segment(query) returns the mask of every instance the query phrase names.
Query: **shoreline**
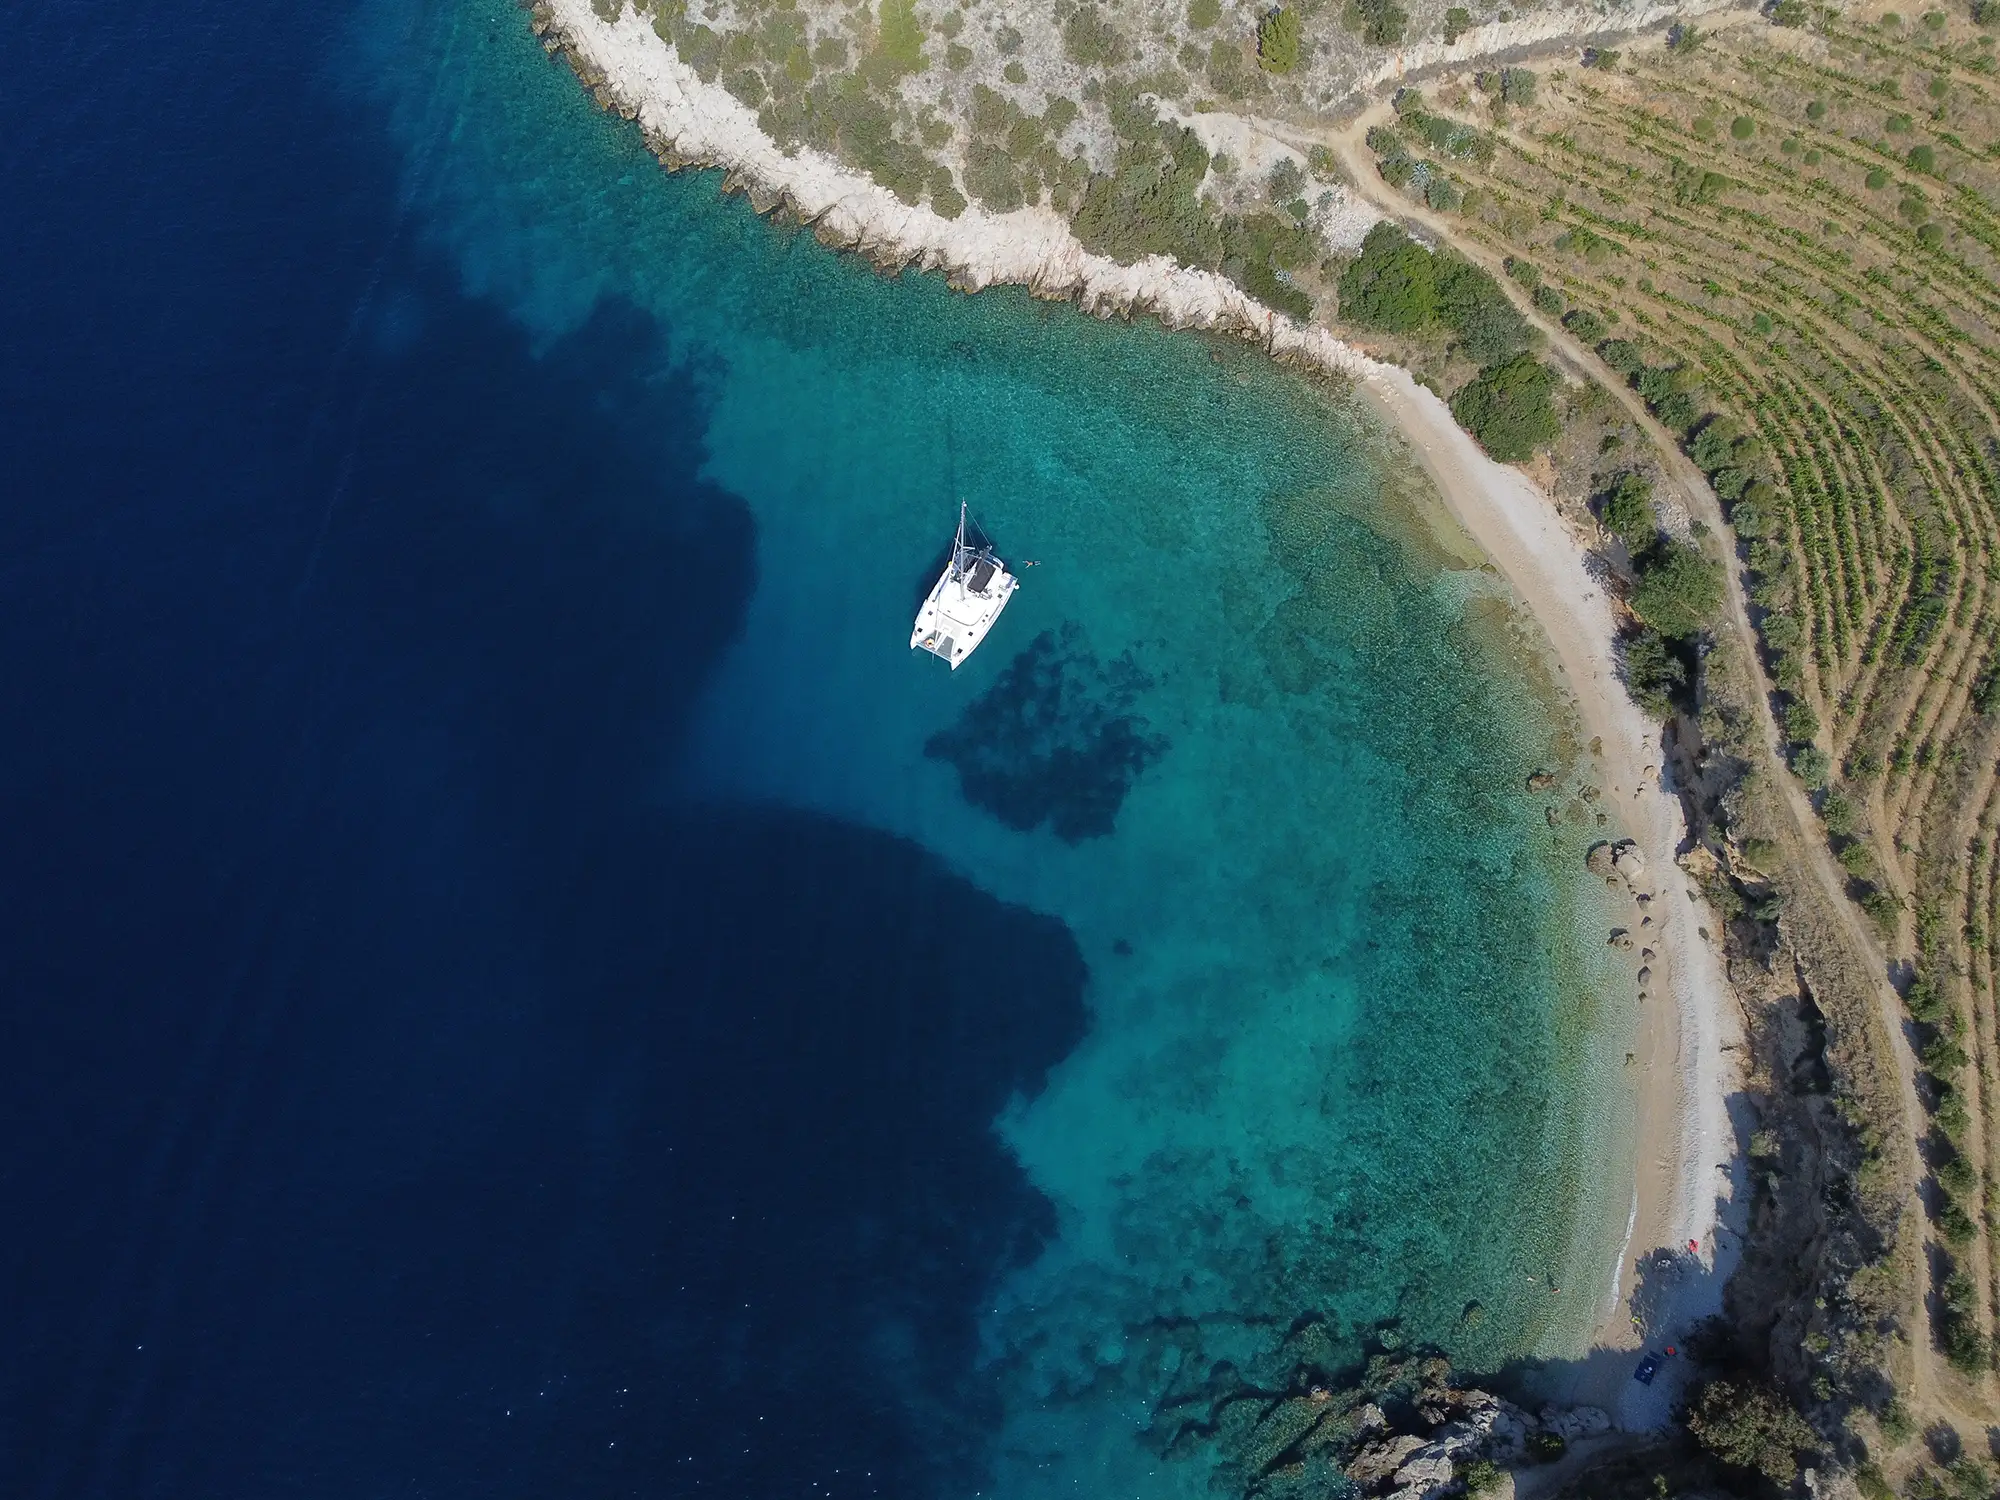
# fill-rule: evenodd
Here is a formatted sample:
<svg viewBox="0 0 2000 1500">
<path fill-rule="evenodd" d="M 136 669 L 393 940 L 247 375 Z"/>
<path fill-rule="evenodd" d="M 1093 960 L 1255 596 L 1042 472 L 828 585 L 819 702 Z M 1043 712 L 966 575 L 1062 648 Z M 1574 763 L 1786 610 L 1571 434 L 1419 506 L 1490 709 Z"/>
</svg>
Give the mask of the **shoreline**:
<svg viewBox="0 0 2000 1500">
<path fill-rule="evenodd" d="M 999 216 L 972 204 L 955 220 L 899 201 L 887 189 L 806 146 L 789 155 L 763 134 L 753 113 L 718 85 L 704 84 L 630 7 L 607 23 L 586 0 L 536 0 L 535 28 L 551 51 L 564 48 L 599 104 L 636 120 L 665 164 L 721 166 L 761 214 L 788 208 L 827 246 L 863 252 L 885 268 L 939 271 L 960 291 L 1009 282 L 1102 316 L 1151 314 L 1171 329 L 1197 328 L 1255 339 L 1273 356 L 1349 378 L 1369 409 L 1403 437 L 1459 527 L 1476 542 L 1535 621 L 1602 764 L 1608 806 L 1644 853 L 1654 916 L 1655 981 L 1636 1023 L 1635 1205 L 1608 1312 L 1597 1315 L 1591 1344 L 1553 1400 L 1602 1406 L 1622 1428 L 1662 1426 L 1678 1389 L 1674 1366 L 1650 1387 L 1629 1380 L 1641 1346 L 1625 1312 L 1638 1257 L 1678 1248 L 1684 1261 L 1655 1321 L 1667 1340 L 1720 1307 L 1722 1284 L 1736 1263 L 1739 1233 L 1714 1233 L 1726 1202 L 1743 1203 L 1743 1173 L 1726 1100 L 1740 1086 L 1723 1047 L 1740 1041 L 1738 1016 L 1717 946 L 1699 931 L 1714 922 L 1673 860 L 1685 831 L 1676 794 L 1663 784 L 1658 731 L 1631 702 L 1617 676 L 1611 604 L 1586 568 L 1586 549 L 1525 474 L 1487 458 L 1439 399 L 1400 368 L 1371 359 L 1320 326 L 1299 327 L 1222 277 L 1154 256 L 1128 266 L 1086 251 L 1054 211 L 1030 207 Z"/>
<path fill-rule="evenodd" d="M 1615 621 L 1608 597 L 1586 569 L 1584 546 L 1526 474 L 1487 458 L 1439 399 L 1397 366 L 1378 365 L 1357 380 L 1358 395 L 1402 434 L 1455 520 L 1479 545 L 1535 620 L 1607 778 L 1606 802 L 1645 855 L 1646 873 L 1638 885 L 1652 894 L 1653 929 L 1636 927 L 1641 908 L 1630 907 L 1638 934 L 1656 931 L 1653 998 L 1640 1004 L 1636 1030 L 1635 1200 L 1607 1307 L 1598 1317 L 1590 1354 L 1550 1396 L 1565 1403 L 1599 1405 L 1624 1429 L 1651 1428 L 1665 1422 L 1679 1385 L 1665 1373 L 1650 1387 L 1629 1380 L 1642 1348 L 1626 1309 L 1640 1261 L 1663 1249 L 1684 1256 L 1690 1240 L 1699 1247 L 1662 1300 L 1649 1332 L 1665 1343 L 1720 1308 L 1722 1286 L 1739 1259 L 1742 1227 L 1726 1209 L 1747 1202 L 1745 1173 L 1727 1103 L 1742 1081 L 1724 1046 L 1741 1046 L 1741 1027 L 1717 943 L 1702 936 L 1720 929 L 1674 857 L 1686 833 L 1678 797 L 1660 773 L 1659 729 L 1641 714 L 1618 679 L 1613 647 Z"/>
</svg>

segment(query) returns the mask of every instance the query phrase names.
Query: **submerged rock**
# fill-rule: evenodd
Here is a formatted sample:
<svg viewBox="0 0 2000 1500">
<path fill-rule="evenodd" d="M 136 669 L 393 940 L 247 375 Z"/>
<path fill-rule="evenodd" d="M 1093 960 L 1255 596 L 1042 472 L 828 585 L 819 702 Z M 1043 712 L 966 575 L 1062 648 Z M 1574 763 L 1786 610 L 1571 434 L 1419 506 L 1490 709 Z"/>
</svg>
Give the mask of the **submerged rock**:
<svg viewBox="0 0 2000 1500">
<path fill-rule="evenodd" d="M 1554 772 L 1543 770 L 1537 770 L 1528 776 L 1526 782 L 1527 789 L 1532 792 L 1537 792 L 1545 790 L 1554 785 L 1558 778 Z"/>
</svg>

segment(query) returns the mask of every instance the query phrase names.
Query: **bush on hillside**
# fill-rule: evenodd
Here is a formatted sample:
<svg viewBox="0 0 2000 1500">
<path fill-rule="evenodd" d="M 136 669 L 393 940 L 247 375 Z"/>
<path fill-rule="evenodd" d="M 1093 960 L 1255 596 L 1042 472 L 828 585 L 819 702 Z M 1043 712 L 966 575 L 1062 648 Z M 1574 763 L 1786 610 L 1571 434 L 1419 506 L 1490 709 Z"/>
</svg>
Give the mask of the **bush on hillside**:
<svg viewBox="0 0 2000 1500">
<path fill-rule="evenodd" d="M 1689 1405 L 1685 1424 L 1701 1445 L 1722 1462 L 1759 1473 L 1781 1490 L 1789 1489 L 1797 1474 L 1799 1453 L 1814 1450 L 1817 1441 L 1811 1428 L 1779 1394 L 1769 1388 L 1717 1379 L 1706 1385 Z"/>
<path fill-rule="evenodd" d="M 1689 679 L 1686 665 L 1672 645 L 1656 631 L 1641 627 L 1623 638 L 1621 643 L 1626 685 L 1634 701 L 1652 718 L 1663 721 L 1675 711 L 1675 701 L 1684 694 Z"/>
<path fill-rule="evenodd" d="M 1585 308 L 1573 307 L 1562 318 L 1563 326 L 1574 336 L 1585 344 L 1592 344 L 1603 338 L 1607 325 L 1597 313 Z"/>
<path fill-rule="evenodd" d="M 1490 274 L 1454 252 L 1444 251 L 1432 255 L 1438 319 L 1455 332 L 1460 348 L 1470 359 L 1482 365 L 1493 364 L 1528 347 L 1532 337 L 1528 324 Z"/>
<path fill-rule="evenodd" d="M 1123 60 L 1126 52 L 1125 40 L 1115 27 L 1101 16 L 1094 6 L 1084 6 L 1070 18 L 1063 30 L 1064 50 L 1070 61 L 1084 67 L 1100 66 L 1113 67 Z"/>
<path fill-rule="evenodd" d="M 1657 533 L 1657 525 L 1651 481 L 1639 471 L 1627 470 L 1616 476 L 1599 497 L 1599 512 L 1603 524 L 1623 541 L 1630 555 L 1636 559 L 1651 546 Z"/>
<path fill-rule="evenodd" d="M 922 49 L 925 38 L 925 27 L 915 12 L 913 0 L 882 0 L 880 9 L 879 38 L 880 54 L 897 74 L 922 72 L 925 66 Z"/>
<path fill-rule="evenodd" d="M 1643 358 L 1636 345 L 1625 339 L 1609 339 L 1600 344 L 1597 351 L 1606 364 L 1618 374 L 1629 379 L 1644 368 Z"/>
<path fill-rule="evenodd" d="M 1260 68 L 1273 74 L 1286 74 L 1294 70 L 1298 63 L 1301 43 L 1301 19 L 1298 9 L 1275 8 L 1259 18 L 1257 29 L 1257 54 Z"/>
<path fill-rule="evenodd" d="M 1378 46 L 1395 46 L 1403 40 L 1408 22 L 1407 12 L 1391 0 L 1349 0 L 1344 15 L 1345 24 L 1361 34 L 1367 44 Z"/>
<path fill-rule="evenodd" d="M 1348 322 L 1388 332 L 1412 332 L 1429 325 L 1438 315 L 1438 293 L 1432 255 L 1396 225 L 1386 220 L 1372 228 L 1364 240 L 1359 256 L 1343 271 L 1338 288 L 1340 316 Z"/>
<path fill-rule="evenodd" d="M 1554 441 L 1561 431 L 1552 400 L 1559 376 L 1531 354 L 1523 352 L 1485 368 L 1454 395 L 1450 404 L 1454 415 L 1492 457 L 1505 462 L 1525 462 L 1538 449 Z"/>
<path fill-rule="evenodd" d="M 1664 538 L 1638 561 L 1639 578 L 1628 603 L 1641 620 L 1671 638 L 1691 636 L 1703 628 L 1721 604 L 1723 590 L 1721 570 L 1692 545 Z"/>
</svg>

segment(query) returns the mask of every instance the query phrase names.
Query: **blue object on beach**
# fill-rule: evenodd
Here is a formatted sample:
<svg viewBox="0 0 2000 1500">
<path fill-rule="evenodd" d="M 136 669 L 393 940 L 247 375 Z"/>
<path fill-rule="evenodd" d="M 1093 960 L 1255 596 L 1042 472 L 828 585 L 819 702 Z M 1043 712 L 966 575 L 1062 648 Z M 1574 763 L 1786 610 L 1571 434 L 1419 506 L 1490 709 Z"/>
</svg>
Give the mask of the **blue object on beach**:
<svg viewBox="0 0 2000 1500">
<path fill-rule="evenodd" d="M 1663 1356 L 1649 1351 L 1634 1370 L 1633 1378 L 1640 1383 L 1650 1385 L 1664 1362 Z"/>
</svg>

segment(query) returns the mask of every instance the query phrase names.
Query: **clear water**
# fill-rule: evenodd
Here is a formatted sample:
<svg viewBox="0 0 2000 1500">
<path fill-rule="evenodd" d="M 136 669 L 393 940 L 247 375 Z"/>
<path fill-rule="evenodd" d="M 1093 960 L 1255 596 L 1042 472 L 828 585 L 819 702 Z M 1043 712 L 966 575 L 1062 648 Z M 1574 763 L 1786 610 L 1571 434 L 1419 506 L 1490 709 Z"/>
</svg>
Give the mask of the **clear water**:
<svg viewBox="0 0 2000 1500">
<path fill-rule="evenodd" d="M 1108 326 L 1008 289 L 966 298 L 907 274 L 892 283 L 795 230 L 759 224 L 713 178 L 662 175 L 631 131 L 581 106 L 570 78 L 514 45 L 437 52 L 421 112 L 398 112 L 425 231 L 449 246 L 472 286 L 551 335 L 614 294 L 653 312 L 713 400 L 707 474 L 745 500 L 759 525 L 758 586 L 734 646 L 706 695 L 679 794 L 813 807 L 917 841 L 1006 901 L 1059 915 L 1090 967 L 1091 1031 L 1042 1094 L 1016 1100 L 995 1127 L 1056 1210 L 1059 1233 L 998 1285 L 982 1331 L 1006 1409 L 993 1488 L 1004 1494 L 1201 1492 L 1201 1476 L 1162 1467 L 1133 1441 L 1179 1319 L 1216 1358 L 1268 1345 L 1271 1328 L 1318 1311 L 1356 1333 L 1398 1318 L 1402 1332 L 1486 1367 L 1575 1338 L 1599 1276 L 1571 1260 L 1581 1215 L 1616 1218 L 1595 1195 L 1613 1104 L 1602 1084 L 1609 1025 L 1591 1000 L 1601 929 L 1568 841 L 1551 841 L 1524 775 L 1565 752 L 1556 745 L 1546 696 L 1489 593 L 1424 527 L 1420 480 L 1340 396 L 1270 369 L 1253 353 L 1147 326 Z M 951 675 L 905 649 L 907 620 L 962 497 L 1011 558 L 1036 562 L 991 646 Z M 1039 758 L 983 807 L 934 737 L 1020 741 L 1021 715 L 1042 733 Z M 1131 769 L 1092 731 L 1097 718 L 1135 716 L 1158 761 Z M 1084 804 L 1116 806 L 1110 836 L 1062 837 L 1066 783 Z M 416 54 L 385 56 L 382 73 L 412 68 Z"/>
<path fill-rule="evenodd" d="M 1385 1326 L 1483 1369 L 1575 1345 L 1623 1224 L 1615 993 L 1574 834 L 1552 834 L 1523 778 L 1575 753 L 1520 627 L 1396 450 L 1347 400 L 1232 345 L 870 270 L 719 196 L 714 176 L 670 177 L 543 54 L 505 0 L 374 0 L 358 15 L 233 8 L 154 27 L 113 8 L 86 11 L 9 138 L 34 231 L 10 336 L 47 360 L 13 374 L 15 467 L 50 504 L 12 519 L 13 721 L 34 724 L 4 768 L 25 829 L 7 870 L 9 941 L 44 996 L 16 1057 L 60 1059 L 66 1090 L 8 1089 L 17 1128 L 46 1147 L 9 1207 L 61 1230 L 15 1253 L 27 1300 L 0 1393 L 6 1438 L 39 1454 L 28 1493 L 1206 1495 L 1219 1454 L 1198 1445 L 1165 1460 L 1149 1424 L 1160 1392 L 1198 1367 L 1249 1359 L 1316 1314 L 1354 1357 Z M 1025 580 L 990 642 L 956 674 L 905 644 L 962 497 Z M 161 123 L 137 152 L 112 123 L 136 99 Z M 62 1123 L 78 1098 L 103 1111 L 80 1137 Z"/>
</svg>

